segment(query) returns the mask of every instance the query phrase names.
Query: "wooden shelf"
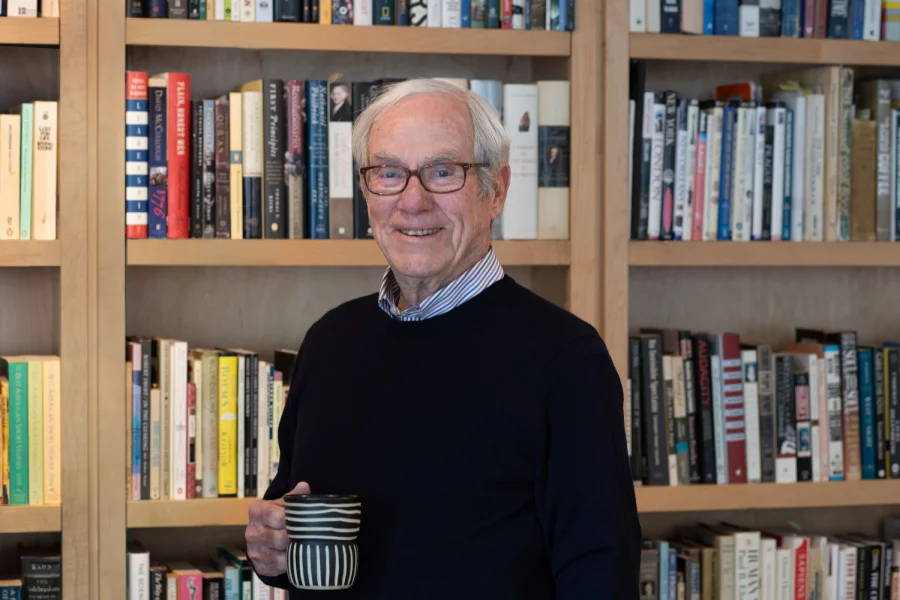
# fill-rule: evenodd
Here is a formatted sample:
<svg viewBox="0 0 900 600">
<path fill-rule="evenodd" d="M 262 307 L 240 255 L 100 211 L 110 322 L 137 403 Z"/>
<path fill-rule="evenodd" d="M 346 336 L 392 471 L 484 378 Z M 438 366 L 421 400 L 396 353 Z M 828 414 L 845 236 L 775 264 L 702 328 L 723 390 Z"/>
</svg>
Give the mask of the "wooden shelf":
<svg viewBox="0 0 900 600">
<path fill-rule="evenodd" d="M 815 508 L 889 505 L 900 504 L 900 480 L 868 480 L 862 481 L 828 482 L 806 482 L 791 484 L 762 483 L 752 484 L 674 486 L 651 486 L 635 488 L 638 508 L 641 513 L 701 512 L 706 511 Z"/>
<path fill-rule="evenodd" d="M 757 38 L 734 36 L 700 36 L 676 34 L 646 34 L 634 33 L 629 35 L 629 51 L 631 58 L 663 60 L 710 61 L 801 64 L 900 66 L 900 42 L 769 37 Z"/>
<path fill-rule="evenodd" d="M 248 512 L 251 505 L 260 498 L 206 498 L 175 501 L 127 501 L 127 528 L 185 527 L 214 526 L 237 526 L 246 525 L 249 519 Z"/>
<path fill-rule="evenodd" d="M 60 244 L 58 240 L 46 241 L 39 241 L 5 240 L 0 242 L 0 266 L 26 267 L 35 266 L 60 266 Z"/>
<path fill-rule="evenodd" d="M 61 532 L 61 506 L 48 506 L 38 505 L 34 506 L 2 505 L 0 509 L 0 534 L 19 533 Z"/>
<path fill-rule="evenodd" d="M 254 240 L 198 239 L 163 240 L 144 239 L 127 241 L 127 265 L 135 266 L 380 266 L 387 264 L 375 242 L 370 240 Z M 570 258 L 569 241 L 501 241 L 493 242 L 498 258 L 506 266 L 568 265 Z"/>
<path fill-rule="evenodd" d="M 0 17 L 0 45 L 26 45 L 59 46 L 59 18 L 51 17 L 26 18 L 21 17 Z"/>
<path fill-rule="evenodd" d="M 222 47 L 249 49 L 274 49 L 295 50 L 445 54 L 552 56 L 568 57 L 571 53 L 571 33 L 562 31 L 520 30 L 378 26 L 325 25 L 301 23 L 238 23 L 211 21 L 129 18 L 126 24 L 126 43 L 133 46 Z"/>
<path fill-rule="evenodd" d="M 900 266 L 900 242 L 730 242 L 726 241 L 684 242 L 630 241 L 628 248 L 628 260 L 631 267 L 850 267 L 887 267 Z"/>
</svg>

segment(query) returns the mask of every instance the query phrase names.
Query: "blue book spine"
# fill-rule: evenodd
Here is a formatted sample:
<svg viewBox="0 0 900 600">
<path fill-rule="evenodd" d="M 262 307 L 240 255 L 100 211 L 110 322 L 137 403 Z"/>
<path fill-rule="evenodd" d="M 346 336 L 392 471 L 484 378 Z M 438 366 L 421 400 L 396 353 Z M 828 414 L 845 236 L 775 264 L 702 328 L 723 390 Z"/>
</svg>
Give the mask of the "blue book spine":
<svg viewBox="0 0 900 600">
<path fill-rule="evenodd" d="M 874 432 L 875 422 L 873 361 L 872 348 L 860 348 L 858 352 L 859 378 L 860 417 L 861 439 L 861 457 L 862 479 L 875 479 L 875 437 Z"/>
<path fill-rule="evenodd" d="M 532 13 L 532 0 L 526 0 L 525 2 L 524 15 L 525 29 L 528 30 L 532 29 L 531 25 Z M 492 27 L 488 22 L 487 27 Z"/>
<path fill-rule="evenodd" d="M 784 174 L 782 218 L 782 241 L 791 241 L 792 221 L 793 155 L 793 144 L 794 140 L 793 129 L 793 122 L 794 114 L 792 109 L 786 107 L 785 128 Z"/>
<path fill-rule="evenodd" d="M 22 600 L 22 590 L 21 586 L 17 585 L 8 585 L 6 586 L 0 586 L 0 600 Z"/>
<path fill-rule="evenodd" d="M 849 6 L 850 0 L 828 0 L 828 9 L 829 7 L 827 30 L 827 37 L 833 39 L 848 39 L 849 35 L 849 19 L 850 21 Z"/>
<path fill-rule="evenodd" d="M 865 0 L 851 0 L 850 9 L 850 39 L 859 40 L 863 39 L 864 24 Z"/>
<path fill-rule="evenodd" d="M 130 94 L 141 94 L 141 98 L 127 98 L 126 103 L 126 230 L 129 238 L 147 238 L 148 198 L 148 101 L 146 95 L 146 76 L 138 76 L 129 82 L 135 85 L 129 89 Z M 24 104 L 22 111 L 23 125 L 26 118 L 26 107 L 29 114 L 29 127 L 32 104 Z"/>
<path fill-rule="evenodd" d="M 802 0 L 782 0 L 782 37 L 800 37 L 800 29 L 802 4 Z"/>
<path fill-rule="evenodd" d="M 567 15 L 567 4 L 566 0 L 559 0 L 558 25 L 556 29 L 561 31 L 565 30 L 565 26 Z"/>
<path fill-rule="evenodd" d="M 460 28 L 471 28 L 471 0 L 460 0 Z"/>
<path fill-rule="evenodd" d="M 307 181 L 308 215 L 308 239 L 327 239 L 329 235 L 329 208 L 328 137 L 328 83 L 324 80 L 309 80 L 306 85 L 307 97 L 308 131 L 307 139 L 308 175 Z"/>
<path fill-rule="evenodd" d="M 738 0 L 715 0 L 715 13 L 714 17 L 715 27 L 715 35 L 720 35 L 735 36 L 739 35 L 739 13 Z"/>
<path fill-rule="evenodd" d="M 715 34 L 716 0 L 703 0 L 703 35 L 711 35 Z"/>
<path fill-rule="evenodd" d="M 157 85 L 151 80 L 148 89 L 149 105 L 148 109 L 149 131 L 149 148 L 148 165 L 149 169 L 148 216 L 148 238 L 167 238 L 167 87 Z"/>
<path fill-rule="evenodd" d="M 132 492 L 131 499 L 142 499 L 142 490 L 143 486 L 141 465 L 142 457 L 142 368 L 151 368 L 143 365 L 141 369 L 133 369 L 132 376 L 132 477 Z M 146 423 L 146 428 L 149 433 L 150 423 Z M 149 490 L 149 477 L 147 484 Z"/>
<path fill-rule="evenodd" d="M 677 582 L 678 567 L 677 562 L 677 550 L 673 547 L 669 547 L 669 591 L 668 600 L 677 600 L 678 597 Z"/>
<path fill-rule="evenodd" d="M 733 182 L 734 140 L 735 136 L 734 132 L 736 113 L 735 105 L 726 104 L 723 109 L 721 163 L 721 169 L 718 212 L 718 232 L 717 239 L 726 241 L 731 240 L 731 202 Z"/>
</svg>

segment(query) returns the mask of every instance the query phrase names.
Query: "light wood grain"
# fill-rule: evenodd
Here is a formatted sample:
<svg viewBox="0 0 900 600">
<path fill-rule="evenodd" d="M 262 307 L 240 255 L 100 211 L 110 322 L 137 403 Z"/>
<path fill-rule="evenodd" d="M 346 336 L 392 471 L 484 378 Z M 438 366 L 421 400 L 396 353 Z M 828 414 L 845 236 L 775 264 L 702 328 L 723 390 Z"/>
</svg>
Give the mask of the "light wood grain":
<svg viewBox="0 0 900 600">
<path fill-rule="evenodd" d="M 5 240 L 0 242 L 0 266 L 7 267 L 60 266 L 60 242 L 56 240 L 37 241 L 33 240 Z"/>
<path fill-rule="evenodd" d="M 801 64 L 829 64 L 895 66 L 900 65 L 900 42 L 894 42 L 774 37 L 706 36 L 631 33 L 629 37 L 629 53 L 632 58 L 664 60 L 675 60 Z"/>
<path fill-rule="evenodd" d="M 217 498 L 211 499 L 199 498 L 180 501 L 129 501 L 127 507 L 127 523 L 129 528 L 184 527 L 209 526 L 230 526 L 247 525 L 249 506 L 260 498 Z"/>
<path fill-rule="evenodd" d="M 128 265 L 233 266 L 387 266 L 387 261 L 373 240 L 246 240 L 202 239 L 162 240 L 128 240 Z M 494 249 L 503 265 L 566 265 L 569 261 L 569 243 L 565 241 L 494 241 Z"/>
<path fill-rule="evenodd" d="M 23 18 L 6 17 L 0 19 L 0 45 L 60 45 L 60 19 L 55 17 Z"/>
<path fill-rule="evenodd" d="M 61 507 L 45 505 L 24 506 L 2 505 L 0 509 L 0 534 L 47 532 L 59 532 L 61 528 Z"/>
<path fill-rule="evenodd" d="M 698 511 L 819 508 L 853 506 L 872 506 L 892 504 L 900 505 L 900 481 L 892 480 L 875 481 L 807 482 L 788 484 L 765 483 L 747 484 L 673 486 L 648 486 L 635 488 L 639 511 L 643 513 Z"/>
<path fill-rule="evenodd" d="M 254 49 L 316 50 L 320 51 L 425 54 L 482 54 L 538 56 L 569 56 L 571 33 L 559 31 L 404 27 L 372 26 L 340 26 L 299 23 L 234 23 L 230 22 L 128 18 L 127 25 L 127 45 L 224 47 Z"/>
<path fill-rule="evenodd" d="M 745 267 L 754 266 L 788 267 L 900 267 L 900 243 L 888 242 L 747 242 L 712 241 L 706 242 L 677 242 L 633 241 L 628 244 L 628 263 L 633 267 L 664 266 L 672 267 L 685 266 L 709 266 Z"/>
</svg>

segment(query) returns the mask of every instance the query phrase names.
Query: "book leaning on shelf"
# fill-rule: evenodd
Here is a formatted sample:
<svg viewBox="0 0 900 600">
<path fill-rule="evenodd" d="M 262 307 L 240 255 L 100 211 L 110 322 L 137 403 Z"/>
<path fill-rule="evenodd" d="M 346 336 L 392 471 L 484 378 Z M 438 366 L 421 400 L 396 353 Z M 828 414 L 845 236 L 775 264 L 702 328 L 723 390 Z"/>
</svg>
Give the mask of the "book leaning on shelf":
<svg viewBox="0 0 900 600">
<path fill-rule="evenodd" d="M 853 531 L 827 534 L 817 531 L 805 531 L 787 523 L 774 529 L 760 529 L 729 522 L 699 523 L 681 527 L 668 537 L 646 538 L 642 542 L 639 579 L 642 599 L 668 600 L 685 598 L 691 600 L 712 600 L 720 598 L 775 600 L 832 600 L 871 599 L 894 600 L 900 595 L 900 519 L 889 517 L 884 520 L 881 536 Z"/>
<path fill-rule="evenodd" d="M 0 360 L 0 496 L 0 505 L 61 505 L 61 386 L 59 357 L 46 355 L 1 355 Z"/>
<path fill-rule="evenodd" d="M 20 104 L 12 108 L 5 114 L 0 114 L 0 240 L 57 240 L 57 210 L 58 136 L 57 101 L 35 101 Z"/>
<path fill-rule="evenodd" d="M 900 4 L 889 0 L 780 0 L 776 2 L 741 2 L 739 7 L 736 0 L 630 0 L 630 31 L 637 33 L 683 33 L 705 35 L 865 40 L 870 41 L 900 41 Z"/>
<path fill-rule="evenodd" d="M 534 29 L 539 30 L 573 31 L 575 24 L 575 0 L 402 0 L 301 0 L 231 0 L 127 0 L 128 16 L 134 18 L 158 18 L 225 21 L 232 22 L 299 22 L 325 25 L 398 26 L 524 30 Z"/>
<path fill-rule="evenodd" d="M 855 82 L 853 69 L 836 65 L 766 75 L 761 82 L 747 81 L 717 86 L 711 99 L 682 97 L 674 90 L 644 91 L 644 62 L 631 61 L 630 235 L 632 240 L 697 241 L 900 241 L 900 80 L 882 78 Z"/>
<path fill-rule="evenodd" d="M 747 483 L 781 483 L 900 479 L 900 342 L 886 341 L 878 346 L 860 343 L 855 332 L 797 328 L 793 342 L 777 347 L 764 343 L 750 344 L 735 333 L 713 333 L 668 329 L 643 328 L 630 337 L 625 418 L 634 485 L 663 486 Z"/>
<path fill-rule="evenodd" d="M 185 341 L 158 337 L 131 336 L 126 343 L 127 420 L 126 435 L 130 457 L 126 471 L 127 497 L 131 500 L 183 500 L 195 498 L 241 497 L 261 497 L 276 474 L 279 462 L 278 427 L 287 395 L 296 351 L 275 350 L 273 361 L 261 360 L 258 353 L 241 349 L 191 348 Z"/>
<path fill-rule="evenodd" d="M 350 147 L 354 120 L 394 79 L 350 83 L 336 76 L 326 80 L 261 79 L 242 84 L 216 98 L 192 98 L 188 73 L 166 73 L 150 76 L 145 72 L 127 72 L 126 92 L 126 234 L 127 238 L 326 239 L 371 239 L 366 205 Z M 499 81 L 439 78 L 482 96 L 499 113 L 510 140 L 511 181 L 504 210 L 491 232 L 494 239 L 569 239 L 569 81 L 539 81 L 527 84 L 505 84 Z"/>
</svg>

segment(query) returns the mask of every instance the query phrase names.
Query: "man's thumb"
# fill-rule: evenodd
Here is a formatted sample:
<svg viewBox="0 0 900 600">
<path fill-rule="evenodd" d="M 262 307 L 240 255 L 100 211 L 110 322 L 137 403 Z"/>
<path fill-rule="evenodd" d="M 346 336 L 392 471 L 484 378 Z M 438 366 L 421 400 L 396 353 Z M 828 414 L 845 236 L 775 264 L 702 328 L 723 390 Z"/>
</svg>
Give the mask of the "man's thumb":
<svg viewBox="0 0 900 600">
<path fill-rule="evenodd" d="M 311 493 L 309 484 L 307 482 L 301 481 L 291 490 L 290 494 L 309 494 Z"/>
</svg>

